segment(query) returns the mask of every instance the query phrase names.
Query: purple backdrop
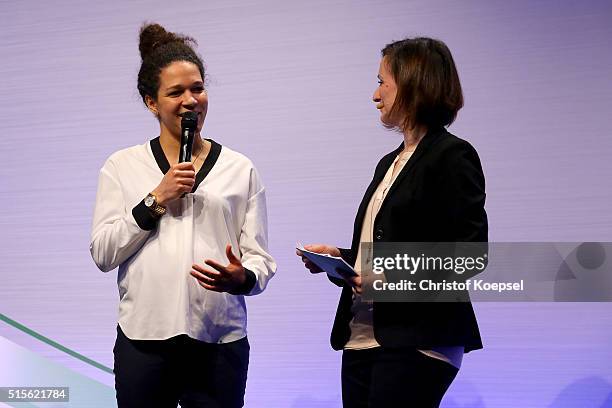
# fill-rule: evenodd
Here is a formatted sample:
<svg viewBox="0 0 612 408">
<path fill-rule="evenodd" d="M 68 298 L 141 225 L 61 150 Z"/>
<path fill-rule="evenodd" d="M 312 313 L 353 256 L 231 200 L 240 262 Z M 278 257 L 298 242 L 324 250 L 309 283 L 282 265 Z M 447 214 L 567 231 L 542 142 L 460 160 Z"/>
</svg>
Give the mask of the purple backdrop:
<svg viewBox="0 0 612 408">
<path fill-rule="evenodd" d="M 467 102 L 450 131 L 472 142 L 481 156 L 487 180 L 490 239 L 498 241 L 612 241 L 611 137 L 608 125 L 612 103 L 612 5 L 605 1 L 484 1 L 480 2 L 428 1 L 233 1 L 180 4 L 166 1 L 98 2 L 61 1 L 0 3 L 1 88 L 0 121 L 3 125 L 0 197 L 5 213 L 0 219 L 1 275 L 0 312 L 101 363 L 111 367 L 117 308 L 116 272 L 101 274 L 87 252 L 98 170 L 112 152 L 157 136 L 157 123 L 141 104 L 135 85 L 139 62 L 136 32 L 145 19 L 196 37 L 208 68 L 210 107 L 203 134 L 251 157 L 267 186 L 271 251 L 278 261 L 279 271 L 264 295 L 248 299 L 252 354 L 247 392 L 248 407 L 339 407 L 339 354 L 330 350 L 328 339 L 339 291 L 321 276 L 310 276 L 294 254 L 295 241 L 349 244 L 355 210 L 379 158 L 399 144 L 401 137 L 382 128 L 370 97 L 375 89 L 380 49 L 388 42 L 417 34 L 444 39 L 455 55 Z M 612 407 L 612 315 L 609 303 L 475 304 L 486 349 L 467 355 L 461 372 L 444 401 L 443 407 Z M 113 377 L 79 363 L 1 323 L 0 335 L 79 372 L 112 386 Z"/>
</svg>

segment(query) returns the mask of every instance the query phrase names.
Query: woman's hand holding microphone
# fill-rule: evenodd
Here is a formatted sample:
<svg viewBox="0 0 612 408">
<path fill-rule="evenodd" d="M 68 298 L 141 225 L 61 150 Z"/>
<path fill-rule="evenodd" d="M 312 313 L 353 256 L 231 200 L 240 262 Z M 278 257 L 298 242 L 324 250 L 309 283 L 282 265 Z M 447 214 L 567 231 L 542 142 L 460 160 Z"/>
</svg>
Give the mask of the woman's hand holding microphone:
<svg viewBox="0 0 612 408">
<path fill-rule="evenodd" d="M 165 206 L 181 197 L 183 194 L 191 192 L 192 189 L 195 184 L 195 177 L 196 175 L 195 168 L 192 162 L 183 162 L 172 165 L 159 184 L 152 193 L 155 197 L 158 205 Z"/>
</svg>

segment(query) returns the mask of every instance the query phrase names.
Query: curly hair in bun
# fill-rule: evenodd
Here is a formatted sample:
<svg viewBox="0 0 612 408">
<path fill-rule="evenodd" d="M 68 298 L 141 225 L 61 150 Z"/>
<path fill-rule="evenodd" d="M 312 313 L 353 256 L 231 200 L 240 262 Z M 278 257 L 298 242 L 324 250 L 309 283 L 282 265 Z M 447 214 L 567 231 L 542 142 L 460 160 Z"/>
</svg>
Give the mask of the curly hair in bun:
<svg viewBox="0 0 612 408">
<path fill-rule="evenodd" d="M 205 75 L 205 71 L 203 62 L 200 56 L 195 52 L 194 47 L 198 44 L 192 37 L 166 31 L 161 25 L 153 23 L 151 24 L 145 24 L 141 27 L 139 37 L 139 49 L 142 61 L 138 76 L 137 88 L 146 106 L 146 101 L 145 97 L 148 96 L 156 101 L 160 83 L 159 78 L 162 69 L 175 61 L 186 61 L 195 64 L 198 68 L 204 81 Z"/>
</svg>

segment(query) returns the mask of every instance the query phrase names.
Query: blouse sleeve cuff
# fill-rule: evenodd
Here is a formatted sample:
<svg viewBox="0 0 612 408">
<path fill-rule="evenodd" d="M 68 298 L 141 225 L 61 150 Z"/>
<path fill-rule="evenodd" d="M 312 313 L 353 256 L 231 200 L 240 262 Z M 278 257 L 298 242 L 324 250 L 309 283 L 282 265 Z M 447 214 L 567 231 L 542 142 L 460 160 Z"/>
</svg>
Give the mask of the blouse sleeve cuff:
<svg viewBox="0 0 612 408">
<path fill-rule="evenodd" d="M 145 206 L 144 199 L 132 209 L 132 214 L 138 225 L 141 229 L 148 231 L 155 229 L 159 220 L 159 217 L 157 217 Z"/>
<path fill-rule="evenodd" d="M 233 295 L 245 295 L 251 292 L 256 283 L 256 276 L 254 272 L 246 268 L 245 269 L 246 278 L 244 283 L 229 293 Z"/>
</svg>

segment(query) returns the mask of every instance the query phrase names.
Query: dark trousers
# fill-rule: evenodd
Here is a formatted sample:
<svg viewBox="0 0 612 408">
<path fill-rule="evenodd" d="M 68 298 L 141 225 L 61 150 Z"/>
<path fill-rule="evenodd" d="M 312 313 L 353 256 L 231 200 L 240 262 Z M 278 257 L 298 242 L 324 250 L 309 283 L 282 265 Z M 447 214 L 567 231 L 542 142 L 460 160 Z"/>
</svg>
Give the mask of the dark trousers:
<svg viewBox="0 0 612 408">
<path fill-rule="evenodd" d="M 457 374 L 458 369 L 448 363 L 425 355 L 415 349 L 391 349 L 379 347 L 373 349 L 359 350 L 344 350 L 342 358 L 342 396 L 344 408 L 412 408 L 429 408 L 438 407 L 443 396 Z"/>
<path fill-rule="evenodd" d="M 210 344 L 192 339 L 185 335 L 181 335 L 165 340 L 131 340 L 117 327 L 117 338 L 114 349 L 114 365 L 116 396 L 119 408 L 135 408 L 139 407 L 156 408 L 176 408 L 179 402 L 182 408 L 226 408 L 243 407 L 250 348 L 246 337 L 234 342 L 222 344 Z"/>
</svg>

